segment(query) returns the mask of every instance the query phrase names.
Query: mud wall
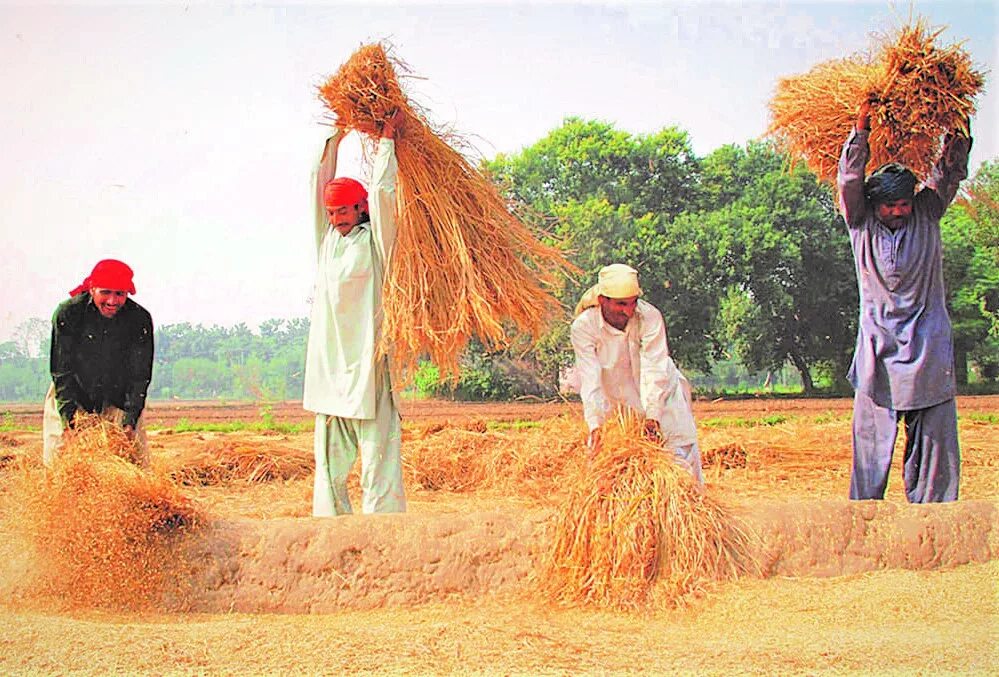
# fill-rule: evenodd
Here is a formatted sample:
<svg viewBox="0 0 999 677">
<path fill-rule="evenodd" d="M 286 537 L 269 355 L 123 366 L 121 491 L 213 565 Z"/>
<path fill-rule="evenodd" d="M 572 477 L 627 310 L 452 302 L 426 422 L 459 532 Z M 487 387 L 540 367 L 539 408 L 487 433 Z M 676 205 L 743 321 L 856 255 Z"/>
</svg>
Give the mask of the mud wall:
<svg viewBox="0 0 999 677">
<path fill-rule="evenodd" d="M 470 597 L 526 591 L 536 555 L 546 546 L 545 515 L 480 513 L 463 515 L 380 515 L 333 518 L 218 522 L 184 545 L 183 606 L 195 612 L 328 612 L 340 608 L 370 608 L 411 604 L 460 596 Z M 742 516 L 754 538 L 755 576 L 835 576 L 888 568 L 929 569 L 986 561 L 999 555 L 999 513 L 994 503 L 971 500 L 948 505 L 910 506 L 876 502 L 815 501 L 817 502 L 762 504 Z"/>
</svg>

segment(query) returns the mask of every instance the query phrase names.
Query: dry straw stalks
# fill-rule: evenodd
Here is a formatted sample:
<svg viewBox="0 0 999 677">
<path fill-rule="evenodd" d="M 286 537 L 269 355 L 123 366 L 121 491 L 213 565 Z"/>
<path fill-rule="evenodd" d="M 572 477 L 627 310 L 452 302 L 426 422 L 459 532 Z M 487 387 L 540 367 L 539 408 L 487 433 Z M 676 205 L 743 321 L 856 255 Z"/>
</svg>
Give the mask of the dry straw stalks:
<svg viewBox="0 0 999 677">
<path fill-rule="evenodd" d="M 211 486 L 238 482 L 255 483 L 304 478 L 312 475 L 314 468 L 314 460 L 311 454 L 281 445 L 267 442 L 246 442 L 221 439 L 211 441 L 202 449 L 190 452 L 175 460 L 168 472 L 173 481 L 186 486 Z"/>
<path fill-rule="evenodd" d="M 31 554 L 30 580 L 24 582 L 21 594 L 28 598 L 55 599 L 67 604 L 87 607 L 146 608 L 160 604 L 177 570 L 172 536 L 195 527 L 199 518 L 193 506 L 169 480 L 144 472 L 127 459 L 133 456 L 132 444 L 120 427 L 95 415 L 77 417 L 76 431 L 49 470 L 25 463 L 14 471 L 3 509 L 6 530 Z"/>
<path fill-rule="evenodd" d="M 337 125 L 377 138 L 385 120 L 397 110 L 403 112 L 396 138 L 398 168 L 397 206 L 399 230 L 389 274 L 385 284 L 382 351 L 393 355 L 395 379 L 405 381 L 412 373 L 420 356 L 428 355 L 444 377 L 457 378 L 461 353 L 471 336 L 478 337 L 489 349 L 503 348 L 510 343 L 507 321 L 522 331 L 538 337 L 559 307 L 550 290 L 560 283 L 563 275 L 574 270 L 557 248 L 542 243 L 518 217 L 490 180 L 455 149 L 469 146 L 456 134 L 432 128 L 426 115 L 402 91 L 396 73 L 409 70 L 381 44 L 362 45 L 318 91 Z"/>
<path fill-rule="evenodd" d="M 889 162 L 899 162 L 909 167 L 921 180 L 925 179 L 940 154 L 943 135 L 954 132 L 969 133 L 967 122 L 975 110 L 975 98 L 984 86 L 984 75 L 974 69 L 970 57 L 959 45 L 939 46 L 935 43 L 944 29 L 930 31 L 922 19 L 899 29 L 895 36 L 882 36 L 872 48 L 873 57 L 856 55 L 819 64 L 805 74 L 781 79 L 770 102 L 772 123 L 767 131 L 794 160 L 803 160 L 820 180 L 835 185 L 839 155 L 844 142 L 855 123 L 860 103 L 871 101 L 870 163 L 873 168 Z"/>
<path fill-rule="evenodd" d="M 603 450 L 576 476 L 565 478 L 570 492 L 552 527 L 552 545 L 539 574 L 540 587 L 557 600 L 618 608 L 676 605 L 686 597 L 702 593 L 706 582 L 733 578 L 752 565 L 748 545 L 750 537 L 727 510 L 696 484 L 687 470 L 674 463 L 672 455 L 656 443 L 642 438 L 642 421 L 634 416 L 622 415 L 604 426 Z"/>
</svg>

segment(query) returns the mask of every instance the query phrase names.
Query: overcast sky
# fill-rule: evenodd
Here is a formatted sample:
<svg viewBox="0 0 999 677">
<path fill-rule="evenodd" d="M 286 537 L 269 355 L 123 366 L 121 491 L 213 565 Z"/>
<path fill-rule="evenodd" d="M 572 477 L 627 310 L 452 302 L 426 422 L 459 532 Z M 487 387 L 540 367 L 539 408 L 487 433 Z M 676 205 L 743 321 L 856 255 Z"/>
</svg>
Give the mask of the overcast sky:
<svg viewBox="0 0 999 677">
<path fill-rule="evenodd" d="M 446 3 L 282 4 L 13 4 L 0 2 L 0 252 L 0 342 L 28 317 L 46 318 L 101 258 L 121 258 L 136 270 L 137 301 L 150 310 L 156 323 L 248 324 L 252 329 L 265 319 L 307 316 L 314 268 L 308 187 L 311 167 L 325 134 L 316 87 L 363 43 L 387 38 L 420 79 L 406 85 L 437 119 L 472 137 L 485 158 L 530 146 L 571 115 L 604 120 L 632 133 L 647 133 L 672 124 L 687 130 L 699 156 L 727 143 L 741 144 L 762 134 L 768 124 L 766 104 L 778 78 L 869 47 L 872 34 L 892 30 L 908 17 L 910 3 L 868 2 Z M 997 60 L 997 9 L 995 1 L 914 2 L 915 11 L 944 27 L 943 42 L 962 41 L 980 68 L 994 71 Z M 991 73 L 974 122 L 973 167 L 997 155 L 999 108 Z M 341 174 L 362 172 L 357 141 L 343 144 Z"/>
</svg>

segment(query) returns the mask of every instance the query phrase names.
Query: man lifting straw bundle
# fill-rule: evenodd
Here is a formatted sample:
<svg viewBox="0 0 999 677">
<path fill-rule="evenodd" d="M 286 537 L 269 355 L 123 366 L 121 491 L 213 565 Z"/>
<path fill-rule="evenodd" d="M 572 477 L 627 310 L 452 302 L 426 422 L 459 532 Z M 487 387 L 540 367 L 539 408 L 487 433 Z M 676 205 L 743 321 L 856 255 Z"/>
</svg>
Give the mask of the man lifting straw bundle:
<svg viewBox="0 0 999 677">
<path fill-rule="evenodd" d="M 537 337 L 559 305 L 548 290 L 570 266 L 556 248 L 541 243 L 510 209 L 494 185 L 434 131 L 401 90 L 394 69 L 402 63 L 389 58 L 381 44 L 363 46 L 319 90 L 322 99 L 331 112 L 337 129 L 323 153 L 316 189 L 316 230 L 319 271 L 307 356 L 304 408 L 316 412 L 314 515 L 351 513 L 345 477 L 360 449 L 364 512 L 405 511 L 401 474 L 399 418 L 392 387 L 411 375 L 421 357 L 427 354 L 444 376 L 457 378 L 461 353 L 472 335 L 493 349 L 510 343 L 506 322 Z M 333 178 L 337 146 L 344 130 L 354 130 L 379 139 L 369 197 L 358 181 Z"/>
</svg>

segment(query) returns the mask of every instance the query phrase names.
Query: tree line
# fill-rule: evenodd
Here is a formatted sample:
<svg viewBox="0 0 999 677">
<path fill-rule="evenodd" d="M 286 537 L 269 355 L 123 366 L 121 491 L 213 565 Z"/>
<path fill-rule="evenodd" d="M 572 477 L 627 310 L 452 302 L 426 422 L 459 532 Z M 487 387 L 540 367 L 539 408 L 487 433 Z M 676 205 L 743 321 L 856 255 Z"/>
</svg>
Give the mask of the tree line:
<svg viewBox="0 0 999 677">
<path fill-rule="evenodd" d="M 521 336 L 510 349 L 495 352 L 473 341 L 464 357 L 460 382 L 443 383 L 429 363 L 416 374 L 412 386 L 421 393 L 481 398 L 555 394 L 560 370 L 572 360 L 567 333 L 573 306 L 604 264 L 621 261 L 639 269 L 645 298 L 663 311 L 672 352 L 680 367 L 694 376 L 695 385 L 719 385 L 718 371 L 733 376 L 787 374 L 808 393 L 820 388 L 843 391 L 856 335 L 858 296 L 849 240 L 830 188 L 765 142 L 722 146 L 701 159 L 694 154 L 687 132 L 673 126 L 648 134 L 632 134 L 601 121 L 569 118 L 529 148 L 482 163 L 483 167 L 545 237 L 562 246 L 584 275 L 566 282 L 558 292 L 565 313 L 539 341 Z M 243 324 L 230 328 L 180 324 L 156 329 L 156 360 L 150 397 L 296 399 L 301 396 L 308 320 L 268 320 L 253 331 Z M 948 306 L 954 329 L 958 383 L 994 381 L 999 374 L 999 161 L 985 162 L 941 221 Z M 30 345 L 23 339 L 0 344 L 0 401 L 40 399 L 48 385 L 47 345 Z"/>
</svg>

